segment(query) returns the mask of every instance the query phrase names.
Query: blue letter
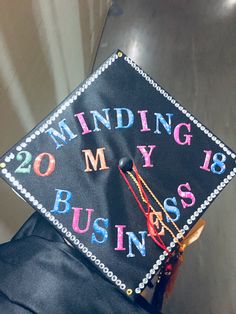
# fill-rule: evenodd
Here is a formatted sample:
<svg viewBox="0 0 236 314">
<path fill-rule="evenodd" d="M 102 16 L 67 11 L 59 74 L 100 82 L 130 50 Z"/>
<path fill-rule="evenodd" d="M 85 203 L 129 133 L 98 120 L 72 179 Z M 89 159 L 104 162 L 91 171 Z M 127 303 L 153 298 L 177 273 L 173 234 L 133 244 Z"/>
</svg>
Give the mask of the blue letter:
<svg viewBox="0 0 236 314">
<path fill-rule="evenodd" d="M 166 218 L 167 222 L 174 221 L 174 222 L 178 220 L 180 216 L 180 210 L 176 207 L 177 203 L 177 201 L 175 197 L 171 198 L 166 198 L 164 201 L 164 206 L 165 210 L 169 213 L 174 213 L 176 215 L 175 219 L 174 219 L 171 218 L 171 221 L 167 215 Z M 175 206 L 170 205 L 169 206 L 168 201 L 172 202 Z"/>
<path fill-rule="evenodd" d="M 101 129 L 97 127 L 99 126 L 98 125 L 97 120 L 99 120 L 107 129 L 111 129 L 110 121 L 109 119 L 109 115 L 108 113 L 110 109 L 108 107 L 107 109 L 103 109 L 101 110 L 105 112 L 105 114 L 106 118 L 104 118 L 101 114 L 96 111 L 91 111 L 89 112 L 93 114 L 95 129 L 92 131 L 100 131 Z"/>
<path fill-rule="evenodd" d="M 168 122 L 164 119 L 163 115 L 159 113 L 155 113 L 156 117 L 156 131 L 154 133 L 162 134 L 161 133 L 159 129 L 159 120 L 161 123 L 162 124 L 169 135 L 171 134 L 171 117 L 174 115 L 170 113 L 165 114 L 168 116 Z"/>
<path fill-rule="evenodd" d="M 109 220 L 107 219 L 102 218 L 98 218 L 94 221 L 93 226 L 94 230 L 97 234 L 101 235 L 102 239 L 99 241 L 96 237 L 95 233 L 92 234 L 91 244 L 92 243 L 103 243 L 108 239 L 108 235 L 107 231 Z M 105 227 L 105 228 L 99 226 L 98 222 L 100 221 L 103 222 Z"/>
<path fill-rule="evenodd" d="M 115 127 L 116 129 L 121 128 L 128 128 L 132 126 L 134 122 L 134 116 L 131 110 L 130 110 L 126 108 L 114 108 L 115 111 L 116 109 L 117 115 L 117 126 Z M 122 112 L 123 111 L 127 112 L 128 116 L 128 121 L 126 125 L 124 125 L 123 121 L 123 117 Z"/>
<path fill-rule="evenodd" d="M 69 141 L 70 141 L 76 137 L 77 137 L 77 135 L 73 133 L 65 122 L 66 119 L 62 119 L 58 124 L 59 128 L 60 128 L 60 132 L 59 132 L 53 128 L 49 128 L 46 132 L 47 133 L 51 136 L 53 140 L 56 144 L 57 145 L 56 148 L 57 149 L 63 146 L 63 144 L 61 144 L 57 141 L 59 140 L 65 144 L 67 144 L 67 139 L 65 135 L 65 131 L 69 136 Z"/>
<path fill-rule="evenodd" d="M 54 208 L 50 211 L 57 214 L 64 214 L 69 212 L 71 207 L 71 206 L 69 202 L 72 196 L 72 193 L 70 191 L 64 190 L 55 189 L 57 192 L 55 201 L 54 206 Z M 63 209 L 58 208 L 60 207 L 60 203 L 64 203 L 63 206 L 64 204 Z M 62 194 L 65 193 L 65 197 L 66 198 L 62 199 Z"/>
<path fill-rule="evenodd" d="M 136 255 L 132 253 L 132 242 L 134 243 L 136 247 L 140 252 L 142 256 L 144 256 L 146 255 L 145 246 L 145 236 L 147 232 L 148 231 L 139 231 L 139 235 L 140 233 L 142 237 L 142 243 L 141 243 L 133 232 L 126 232 L 129 238 L 129 255 L 128 253 L 127 257 L 133 257 Z"/>
</svg>

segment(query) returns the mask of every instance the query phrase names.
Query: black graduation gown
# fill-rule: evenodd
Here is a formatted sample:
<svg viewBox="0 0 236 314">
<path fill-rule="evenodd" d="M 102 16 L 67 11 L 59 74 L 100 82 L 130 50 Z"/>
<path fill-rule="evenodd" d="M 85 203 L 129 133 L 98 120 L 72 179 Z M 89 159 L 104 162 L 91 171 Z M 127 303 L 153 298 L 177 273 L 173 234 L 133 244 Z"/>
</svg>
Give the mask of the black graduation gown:
<svg viewBox="0 0 236 314">
<path fill-rule="evenodd" d="M 93 265 L 85 259 L 79 251 L 67 245 L 61 235 L 44 219 L 38 213 L 34 213 L 13 238 L 10 242 L 0 245 L 0 313 L 20 314 L 33 313 L 61 314 L 86 313 L 154 313 L 161 314 L 158 310 L 147 306 L 144 301 L 141 307 L 122 294 L 119 290 L 97 271 Z"/>
</svg>

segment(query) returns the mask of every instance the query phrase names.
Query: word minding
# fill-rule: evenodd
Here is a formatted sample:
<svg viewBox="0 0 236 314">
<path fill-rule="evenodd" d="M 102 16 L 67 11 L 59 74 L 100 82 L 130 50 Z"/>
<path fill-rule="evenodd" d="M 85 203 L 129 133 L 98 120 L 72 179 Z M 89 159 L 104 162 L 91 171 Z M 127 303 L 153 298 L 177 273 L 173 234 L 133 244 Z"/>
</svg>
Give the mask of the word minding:
<svg viewBox="0 0 236 314">
<path fill-rule="evenodd" d="M 83 136 L 95 132 L 101 132 L 101 124 L 105 129 L 112 130 L 127 129 L 132 127 L 135 121 L 135 117 L 137 118 L 131 110 L 127 108 L 115 108 L 111 111 L 110 107 L 101 110 L 102 114 L 96 110 L 90 111 L 90 115 L 86 117 L 84 112 L 76 113 L 74 116 L 81 129 Z M 173 138 L 178 145 L 186 145 L 190 146 L 192 140 L 191 127 L 191 123 L 179 123 L 173 129 L 172 125 L 172 121 L 174 114 L 170 113 L 166 113 L 166 118 L 160 113 L 154 113 L 155 121 L 155 129 L 153 132 L 158 135 L 162 134 L 161 125 L 162 127 L 168 135 L 172 135 L 173 131 Z M 74 130 L 67 124 L 66 119 L 62 119 L 58 124 L 58 130 L 52 127 L 47 130 L 46 132 L 56 145 L 56 149 L 60 149 L 78 136 Z M 84 149 L 82 152 L 84 153 L 86 165 L 85 172 L 96 171 L 98 170 L 98 161 L 100 161 L 100 166 L 99 170 L 104 170 L 109 168 L 106 163 L 104 152 L 105 148 L 96 148 L 96 155 L 95 157 L 90 149 Z M 157 145 L 139 145 L 137 148 L 143 156 L 144 163 L 143 167 L 153 167 L 153 164 L 151 160 L 151 156 Z M 148 110 L 137 110 L 138 118 L 138 122 L 140 125 L 140 132 L 150 132 L 151 130 L 149 126 L 148 115 Z M 90 127 L 93 123 L 93 128 Z M 93 119 L 91 122 L 91 115 Z"/>
</svg>

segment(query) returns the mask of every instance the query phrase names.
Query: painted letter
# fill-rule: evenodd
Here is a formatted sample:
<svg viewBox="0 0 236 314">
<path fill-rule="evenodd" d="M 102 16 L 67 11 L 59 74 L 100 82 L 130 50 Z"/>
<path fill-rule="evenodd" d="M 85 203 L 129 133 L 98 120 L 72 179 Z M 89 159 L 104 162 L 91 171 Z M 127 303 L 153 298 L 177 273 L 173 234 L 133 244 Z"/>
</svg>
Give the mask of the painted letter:
<svg viewBox="0 0 236 314">
<path fill-rule="evenodd" d="M 60 128 L 60 132 L 59 132 L 53 128 L 50 128 L 44 132 L 48 133 L 56 144 L 56 149 L 58 149 L 64 145 L 67 144 L 67 139 L 65 134 L 66 132 L 69 137 L 68 140 L 70 141 L 78 136 L 72 132 L 66 123 L 65 124 L 66 119 L 62 119 L 58 124 L 59 128 Z M 60 140 L 61 142 L 62 143 L 57 142 Z M 63 143 L 65 144 L 61 144 Z"/>
<path fill-rule="evenodd" d="M 108 234 L 107 230 L 109 221 L 110 220 L 102 218 L 98 218 L 94 221 L 93 225 L 94 233 L 92 233 L 92 236 L 91 243 L 104 243 L 108 238 Z M 105 228 L 101 227 L 98 223 L 100 220 L 104 225 Z M 96 236 L 95 231 L 100 237 L 101 235 L 101 240 L 98 240 Z"/>
<path fill-rule="evenodd" d="M 167 222 L 174 221 L 174 222 L 178 220 L 180 217 L 180 211 L 177 206 L 176 208 L 177 202 L 177 201 L 175 197 L 171 198 L 166 198 L 164 201 L 164 206 L 165 210 L 169 213 L 167 214 L 171 213 L 175 214 L 175 218 L 173 220 L 172 216 L 171 219 L 167 216 L 166 217 Z M 171 202 L 173 205 L 168 204 L 168 202 Z M 174 205 L 176 206 L 173 206 Z"/>
<path fill-rule="evenodd" d="M 187 192 L 192 190 L 191 189 L 191 188 L 188 182 L 185 184 L 183 184 L 179 185 L 178 189 L 178 193 L 181 198 L 186 198 L 191 199 L 191 202 L 190 203 L 186 203 L 185 201 L 181 199 L 181 201 L 183 208 L 190 207 L 194 205 L 195 203 L 195 197 L 193 193 L 189 192 Z M 186 188 L 188 191 L 183 191 L 182 192 L 182 187 Z"/>
<path fill-rule="evenodd" d="M 132 126 L 134 122 L 134 116 L 131 110 L 130 110 L 126 108 L 114 108 L 115 111 L 116 109 L 117 117 L 117 127 L 116 125 L 115 129 L 124 128 L 128 128 Z M 128 115 L 128 120 L 126 124 L 125 126 L 124 124 L 123 117 L 123 113 L 121 113 L 125 111 Z"/>
<path fill-rule="evenodd" d="M 159 230 L 161 226 L 160 221 L 164 220 L 163 219 L 163 217 L 162 212 L 151 212 L 149 216 L 150 218 L 151 224 L 149 232 L 151 233 L 147 235 L 150 236 L 150 235 L 155 236 L 158 234 L 157 233 L 161 236 L 163 236 L 165 235 L 165 231 L 163 225 L 161 229 L 162 230 Z M 154 222 L 154 217 L 156 218 Z M 157 232 L 156 230 L 157 228 Z"/>
<path fill-rule="evenodd" d="M 82 135 L 87 134 L 92 132 L 88 127 L 83 115 L 84 115 L 84 112 L 81 112 L 74 115 L 74 116 L 78 118 L 79 121 L 83 131 L 82 134 Z"/>
<path fill-rule="evenodd" d="M 66 190 L 55 189 L 57 192 L 55 201 L 54 206 L 54 208 L 50 211 L 57 214 L 65 214 L 69 212 L 71 207 L 70 203 L 69 202 L 72 196 L 72 194 L 70 191 Z M 62 209 L 60 208 L 60 204 L 62 204 L 63 202 L 64 209 Z M 63 198 L 62 194 L 65 194 L 65 198 Z"/>
<path fill-rule="evenodd" d="M 147 232 L 145 231 L 139 231 L 139 235 L 140 233 L 142 238 L 142 243 L 141 243 L 133 232 L 126 232 L 129 238 L 129 255 L 128 253 L 127 257 L 134 257 L 135 255 L 132 251 L 132 243 L 134 243 L 137 249 L 138 249 L 142 256 L 146 256 L 145 241 L 145 236 Z"/>
<path fill-rule="evenodd" d="M 123 238 L 124 230 L 126 227 L 126 225 L 115 225 L 115 226 L 117 229 L 117 247 L 114 249 L 120 251 L 126 250 L 127 249 L 123 247 Z"/>
<path fill-rule="evenodd" d="M 189 133 L 190 131 L 191 133 L 191 124 L 181 123 L 177 125 L 174 130 L 174 138 L 176 142 L 180 145 L 191 145 L 191 141 L 192 135 L 188 135 L 184 134 L 185 141 L 180 141 L 180 131 L 181 127 L 186 127 Z"/>
<path fill-rule="evenodd" d="M 164 119 L 163 115 L 159 113 L 154 113 L 156 116 L 156 131 L 153 133 L 161 134 L 161 131 L 159 129 L 159 120 L 169 135 L 171 134 L 171 119 L 173 115 L 174 114 L 168 113 L 166 113 L 166 114 L 168 118 L 168 122 Z"/>
<path fill-rule="evenodd" d="M 145 161 L 145 165 L 144 163 L 143 167 L 153 167 L 153 163 L 152 165 L 150 158 L 153 151 L 156 146 L 154 145 L 148 145 L 148 149 L 149 148 L 150 148 L 149 153 L 146 148 L 147 146 L 137 146 L 138 150 L 139 149 L 143 156 Z"/>
<path fill-rule="evenodd" d="M 81 151 L 85 154 L 85 159 L 86 167 L 85 172 L 89 172 L 94 171 L 90 168 L 90 164 L 89 166 L 90 162 L 95 172 L 98 168 L 98 163 L 100 160 L 100 166 L 99 170 L 105 170 L 110 168 L 108 166 L 107 168 L 104 152 L 105 148 L 98 148 L 96 151 L 96 157 L 94 157 L 94 156 L 90 149 L 84 150 Z"/>
<path fill-rule="evenodd" d="M 74 211 L 72 226 L 73 230 L 77 233 L 82 234 L 87 232 L 90 226 L 91 219 L 91 215 L 94 210 L 92 209 L 86 209 L 87 213 L 88 213 L 87 224 L 85 228 L 86 229 L 81 230 L 78 225 L 79 225 L 80 216 L 80 212 L 84 209 L 80 208 L 77 208 L 73 207 L 72 208 Z"/>
<path fill-rule="evenodd" d="M 148 128 L 146 113 L 149 111 L 145 110 L 141 110 L 143 111 L 138 111 L 138 114 L 139 112 L 141 118 L 142 128 L 140 131 L 143 132 L 151 131 L 150 130 L 149 126 Z"/>
<path fill-rule="evenodd" d="M 90 111 L 93 115 L 94 123 L 95 127 L 93 131 L 98 131 L 102 130 L 98 127 L 98 122 L 96 121 L 100 121 L 107 129 L 111 129 L 110 120 L 109 121 L 109 116 L 108 111 L 109 113 L 110 108 L 105 108 L 107 109 L 103 109 L 101 110 L 105 112 L 105 114 L 106 118 L 105 118 L 99 113 L 97 112 L 99 111 Z"/>
</svg>

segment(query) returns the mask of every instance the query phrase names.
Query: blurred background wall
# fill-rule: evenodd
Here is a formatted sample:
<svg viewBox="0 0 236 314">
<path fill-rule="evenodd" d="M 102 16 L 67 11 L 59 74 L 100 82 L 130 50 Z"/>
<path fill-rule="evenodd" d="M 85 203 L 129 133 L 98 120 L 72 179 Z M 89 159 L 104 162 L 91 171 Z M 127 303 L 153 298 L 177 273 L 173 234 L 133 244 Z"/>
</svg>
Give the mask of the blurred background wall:
<svg viewBox="0 0 236 314">
<path fill-rule="evenodd" d="M 0 156 L 30 130 L 43 118 L 87 76 L 92 66 L 111 0 L 0 0 L 0 131 Z M 1 179 L 0 186 L 0 243 L 8 240 L 32 212 L 31 207 L 18 198 Z"/>
</svg>

